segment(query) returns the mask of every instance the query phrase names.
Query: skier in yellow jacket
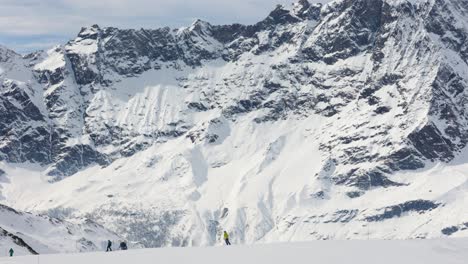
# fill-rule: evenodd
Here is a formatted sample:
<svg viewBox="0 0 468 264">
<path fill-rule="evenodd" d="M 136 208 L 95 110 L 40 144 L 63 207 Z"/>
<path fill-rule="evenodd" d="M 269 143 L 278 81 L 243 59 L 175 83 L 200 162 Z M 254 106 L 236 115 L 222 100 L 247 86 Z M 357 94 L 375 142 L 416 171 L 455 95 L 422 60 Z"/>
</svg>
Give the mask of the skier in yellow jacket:
<svg viewBox="0 0 468 264">
<path fill-rule="evenodd" d="M 229 235 L 225 230 L 224 232 L 224 238 L 226 245 L 231 245 L 230 241 L 229 240 Z"/>
</svg>

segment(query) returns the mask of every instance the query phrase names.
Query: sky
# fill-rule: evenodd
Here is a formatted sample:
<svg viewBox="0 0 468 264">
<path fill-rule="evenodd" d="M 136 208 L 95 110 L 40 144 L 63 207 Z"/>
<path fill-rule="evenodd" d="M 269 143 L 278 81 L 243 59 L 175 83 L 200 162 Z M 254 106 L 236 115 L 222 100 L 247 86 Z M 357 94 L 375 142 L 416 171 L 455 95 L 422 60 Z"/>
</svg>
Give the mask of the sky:
<svg viewBox="0 0 468 264">
<path fill-rule="evenodd" d="M 122 28 L 156 28 L 166 26 L 175 28 L 189 25 L 198 18 L 214 24 L 229 24 L 234 23 L 251 24 L 259 21 L 267 16 L 278 3 L 290 7 L 295 0 L 156 0 L 0 0 L 0 44 L 24 54 L 36 50 L 49 48 L 57 44 L 63 44 L 77 35 L 81 27 L 97 24 L 102 27 L 111 26 Z M 309 0 L 309 2 L 325 2 L 328 0 Z"/>
</svg>

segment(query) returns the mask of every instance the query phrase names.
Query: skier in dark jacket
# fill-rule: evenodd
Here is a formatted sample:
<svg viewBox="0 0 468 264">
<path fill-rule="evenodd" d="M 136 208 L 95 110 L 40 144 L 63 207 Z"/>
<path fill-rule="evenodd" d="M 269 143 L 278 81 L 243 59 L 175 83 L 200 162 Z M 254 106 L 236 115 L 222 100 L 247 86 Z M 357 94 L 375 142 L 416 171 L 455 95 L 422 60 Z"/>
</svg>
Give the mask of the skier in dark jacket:
<svg viewBox="0 0 468 264">
<path fill-rule="evenodd" d="M 229 240 L 229 235 L 225 230 L 224 232 L 224 236 L 223 234 L 226 245 L 231 245 L 230 241 Z"/>
<path fill-rule="evenodd" d="M 122 241 L 120 244 L 119 248 L 122 250 L 127 250 L 127 246 L 126 242 Z"/>
<path fill-rule="evenodd" d="M 13 257 L 14 252 L 13 248 L 10 248 L 9 253 L 11 258 L 12 257 Z"/>
<path fill-rule="evenodd" d="M 112 247 L 111 249 L 112 245 L 112 242 L 109 240 L 108 240 L 106 252 L 111 251 L 112 251 Z"/>
</svg>

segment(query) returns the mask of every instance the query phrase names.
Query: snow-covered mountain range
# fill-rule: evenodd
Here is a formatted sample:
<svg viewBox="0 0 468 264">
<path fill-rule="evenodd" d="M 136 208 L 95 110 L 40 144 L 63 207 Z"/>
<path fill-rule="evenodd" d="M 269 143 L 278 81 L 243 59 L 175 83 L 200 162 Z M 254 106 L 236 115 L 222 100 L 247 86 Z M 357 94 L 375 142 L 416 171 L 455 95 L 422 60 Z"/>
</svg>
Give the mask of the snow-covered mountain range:
<svg viewBox="0 0 468 264">
<path fill-rule="evenodd" d="M 22 56 L 0 46 L 0 202 L 20 210 L 59 214 L 62 219 L 90 219 L 133 241 L 139 241 L 148 246 L 173 246 L 212 245 L 219 242 L 221 229 L 229 230 L 235 243 L 323 239 L 378 238 L 421 238 L 468 235 L 468 212 L 464 209 L 468 200 L 468 113 L 465 108 L 468 103 L 468 0 L 337 0 L 323 6 L 302 0 L 290 7 L 277 6 L 266 19 L 254 25 L 214 25 L 198 20 L 187 28 L 133 29 L 102 28 L 96 25 L 82 29 L 76 39 L 47 51 Z"/>
</svg>

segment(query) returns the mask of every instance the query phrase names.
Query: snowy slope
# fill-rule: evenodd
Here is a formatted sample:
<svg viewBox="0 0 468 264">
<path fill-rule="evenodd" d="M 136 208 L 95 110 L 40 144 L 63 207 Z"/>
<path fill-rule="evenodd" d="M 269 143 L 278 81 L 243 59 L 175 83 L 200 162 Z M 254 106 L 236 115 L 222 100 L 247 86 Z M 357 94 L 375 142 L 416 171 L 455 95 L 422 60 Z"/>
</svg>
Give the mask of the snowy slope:
<svg viewBox="0 0 468 264">
<path fill-rule="evenodd" d="M 219 242 L 221 229 L 228 229 L 235 234 L 234 242 L 242 243 L 319 239 L 362 238 L 382 238 L 393 239 L 443 237 L 442 229 L 452 236 L 466 236 L 466 210 L 460 210 L 467 202 L 467 167 L 466 160 L 455 161 L 448 165 L 440 163 L 418 172 L 400 173 L 392 176 L 408 185 L 368 191 L 360 197 L 351 199 L 346 195 L 347 187 L 333 186 L 327 179 L 311 180 L 309 184 L 304 184 L 310 170 L 320 170 L 301 158 L 295 158 L 293 154 L 298 147 L 309 143 L 313 151 L 313 140 L 305 140 L 302 134 L 295 142 L 291 139 L 286 143 L 274 143 L 268 153 L 256 156 L 262 144 L 253 140 L 245 141 L 246 134 L 240 136 L 252 149 L 250 153 L 231 151 L 233 166 L 207 168 L 206 175 L 198 174 L 204 170 L 200 165 L 188 174 L 184 170 L 191 160 L 200 160 L 201 151 L 213 151 L 209 164 L 219 164 L 226 153 L 214 148 L 181 152 L 188 139 L 153 147 L 143 152 L 119 161 L 104 169 L 93 167 L 53 185 L 40 180 L 41 176 L 19 168 L 7 168 L 12 180 L 11 186 L 19 186 L 18 189 L 6 187 L 5 193 L 17 207 L 23 206 L 40 211 L 45 211 L 49 208 L 64 208 L 68 217 L 79 218 L 85 215 L 92 215 L 98 222 L 109 223 L 112 229 L 120 233 L 127 233 L 132 240 L 141 240 L 149 246 L 212 245 Z M 271 167 L 262 172 L 262 166 L 276 159 L 280 168 L 275 172 Z M 266 141 L 278 136 L 273 130 L 261 132 Z M 249 164 L 244 173 L 239 173 L 238 163 Z M 282 144 L 284 149 L 279 156 L 273 155 Z M 20 191 L 25 187 L 39 191 L 26 193 Z M 305 132 L 304 128 L 290 127 L 291 130 Z M 457 227 L 454 233 L 450 231 L 453 226 Z M 47 199 L 38 199 L 33 197 L 47 197 Z"/>
<path fill-rule="evenodd" d="M 73 223 L 46 216 L 37 215 L 19 212 L 13 209 L 0 204 L 0 252 L 7 252 L 10 248 L 14 249 L 16 255 L 23 255 L 65 252 L 85 252 L 98 251 L 102 250 L 102 243 L 108 239 L 115 241 L 120 239 L 117 235 L 107 230 L 103 227 L 93 222 L 88 220 L 81 223 Z"/>
<path fill-rule="evenodd" d="M 0 55 L 0 133 L 0 196 L 6 204 L 18 209 L 46 213 L 62 212 L 60 217 L 71 220 L 88 217 L 133 241 L 140 241 L 147 247 L 213 245 L 219 242 L 221 229 L 230 229 L 236 243 L 356 238 L 429 238 L 467 235 L 467 171 L 468 115 L 465 109 L 468 99 L 468 16 L 466 0 L 423 0 L 419 1 L 381 0 L 341 0 L 322 6 L 301 0 L 290 9 L 279 6 L 265 19 L 254 25 L 234 25 L 216 26 L 200 20 L 185 28 L 128 30 L 95 26 L 83 28 L 75 39 L 46 52 L 38 52 L 22 57 L 2 47 Z"/>
<path fill-rule="evenodd" d="M 302 263 L 306 262 L 334 264 L 349 263 L 358 263 L 369 264 L 373 263 L 392 264 L 396 263 L 405 264 L 438 264 L 442 263 L 451 264 L 465 263 L 468 256 L 467 250 L 468 244 L 467 239 L 452 239 L 454 240 L 402 241 L 318 241 L 314 242 L 245 246 L 201 248 L 134 250 L 125 252 L 105 253 L 96 253 L 73 255 L 46 255 L 26 257 L 0 258 L 0 263 L 22 264 L 45 263 L 51 264 L 68 263 L 72 264 L 85 263 L 93 264 L 102 263 L 110 263 L 121 264 L 134 262 L 143 264 L 156 262 L 163 263 L 183 264 L 188 263 L 244 263 L 248 264 L 252 263 Z"/>
</svg>

